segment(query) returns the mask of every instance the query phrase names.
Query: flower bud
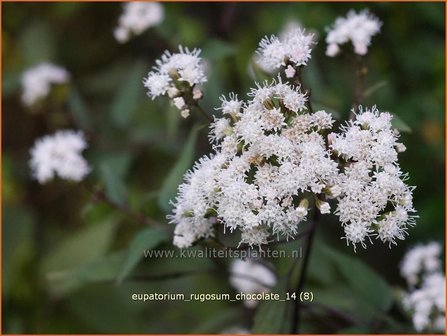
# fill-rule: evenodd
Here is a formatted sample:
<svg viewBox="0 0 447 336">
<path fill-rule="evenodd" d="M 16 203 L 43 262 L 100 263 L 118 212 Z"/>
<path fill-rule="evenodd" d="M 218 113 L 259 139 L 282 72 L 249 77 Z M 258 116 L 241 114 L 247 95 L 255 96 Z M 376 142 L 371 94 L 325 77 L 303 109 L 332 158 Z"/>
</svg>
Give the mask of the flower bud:
<svg viewBox="0 0 447 336">
<path fill-rule="evenodd" d="M 296 70 L 290 65 L 288 65 L 288 66 L 284 71 L 287 78 L 293 78 L 295 76 L 296 72 Z"/>
<path fill-rule="evenodd" d="M 332 185 L 334 186 L 327 186 L 324 190 L 325 193 L 328 197 L 333 198 L 337 198 L 341 193 L 341 187 L 337 185 Z"/>
<path fill-rule="evenodd" d="M 406 146 L 402 143 L 396 143 L 395 146 L 396 151 L 400 153 L 403 152 L 407 151 L 406 150 Z"/>
<path fill-rule="evenodd" d="M 180 91 L 175 87 L 172 86 L 167 89 L 167 93 L 169 97 L 169 98 L 173 98 L 177 97 L 180 93 Z"/>
<path fill-rule="evenodd" d="M 308 201 L 305 197 L 304 199 L 300 201 L 299 205 L 296 209 L 297 212 L 303 217 L 307 216 L 309 203 Z"/>
<path fill-rule="evenodd" d="M 182 110 L 181 111 L 181 116 L 186 119 L 187 118 L 188 118 L 190 114 L 190 110 L 188 109 L 184 109 Z"/>
<path fill-rule="evenodd" d="M 318 209 L 319 209 L 321 214 L 329 214 L 330 212 L 330 206 L 328 202 L 323 201 L 319 199 L 316 200 L 316 205 Z"/>
<path fill-rule="evenodd" d="M 337 137 L 338 136 L 334 133 L 330 133 L 330 135 L 329 133 L 327 137 L 328 141 L 328 144 L 331 145 L 334 143 Z"/>
<path fill-rule="evenodd" d="M 203 97 L 203 92 L 202 90 L 198 88 L 194 88 L 193 91 L 193 99 L 197 101 L 198 100 L 202 99 Z"/>
<path fill-rule="evenodd" d="M 181 97 L 177 97 L 173 99 L 174 106 L 178 108 L 180 110 L 181 110 L 185 108 L 186 108 L 186 104 L 184 99 Z"/>
<path fill-rule="evenodd" d="M 267 99 L 263 101 L 263 104 L 266 109 L 271 110 L 275 108 L 275 106 L 273 102 L 270 98 L 267 98 Z"/>
</svg>

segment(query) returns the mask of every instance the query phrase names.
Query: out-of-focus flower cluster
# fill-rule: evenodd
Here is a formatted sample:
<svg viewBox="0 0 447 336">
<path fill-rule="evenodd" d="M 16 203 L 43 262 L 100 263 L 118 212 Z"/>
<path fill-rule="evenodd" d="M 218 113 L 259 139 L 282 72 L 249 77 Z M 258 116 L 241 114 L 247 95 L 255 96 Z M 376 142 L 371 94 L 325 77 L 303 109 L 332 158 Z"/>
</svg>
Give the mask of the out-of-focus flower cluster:
<svg viewBox="0 0 447 336">
<path fill-rule="evenodd" d="M 340 51 L 340 46 L 350 41 L 352 43 L 355 53 L 359 55 L 364 55 L 368 52 L 368 48 L 371 42 L 371 37 L 379 33 L 382 24 L 378 19 L 366 10 L 357 13 L 352 10 L 348 12 L 347 17 L 341 17 L 337 18 L 332 28 L 328 29 L 328 33 L 326 39 L 327 46 L 326 55 L 332 57 L 337 55 Z"/>
<path fill-rule="evenodd" d="M 401 266 L 401 274 L 406 280 L 410 290 L 404 294 L 402 302 L 404 307 L 412 317 L 412 321 L 415 329 L 419 332 L 445 332 L 445 274 L 442 270 L 441 251 L 441 247 L 437 242 L 432 242 L 426 245 L 418 245 L 408 251 L 403 260 Z"/>
<path fill-rule="evenodd" d="M 158 25 L 164 20 L 164 8 L 160 3 L 154 2 L 130 2 L 123 5 L 123 12 L 119 18 L 117 27 L 115 28 L 114 33 L 115 38 L 118 42 L 123 43 L 127 42 L 133 35 L 140 35 L 147 29 Z"/>
<path fill-rule="evenodd" d="M 70 130 L 59 131 L 52 135 L 48 135 L 38 139 L 36 141 L 30 152 L 31 156 L 30 165 L 33 176 L 39 183 L 43 184 L 51 180 L 56 176 L 71 181 L 80 181 L 90 172 L 90 168 L 86 160 L 82 157 L 81 153 L 87 146 L 83 133 Z"/>
<path fill-rule="evenodd" d="M 244 260 L 236 260 L 231 264 L 230 273 L 231 273 L 230 280 L 231 285 L 239 292 L 247 294 L 259 294 L 269 292 L 276 283 L 277 281 L 276 275 L 268 268 L 259 262 L 250 259 Z M 252 308 L 256 307 L 259 302 L 255 300 L 245 300 L 244 303 L 247 307 Z"/>
<path fill-rule="evenodd" d="M 47 63 L 42 63 L 29 69 L 24 72 L 21 79 L 23 91 L 22 96 L 22 102 L 27 106 L 31 106 L 48 96 L 51 90 L 52 85 L 59 84 L 63 84 L 69 81 L 70 76 L 67 70 L 59 66 L 45 62 Z"/>
</svg>

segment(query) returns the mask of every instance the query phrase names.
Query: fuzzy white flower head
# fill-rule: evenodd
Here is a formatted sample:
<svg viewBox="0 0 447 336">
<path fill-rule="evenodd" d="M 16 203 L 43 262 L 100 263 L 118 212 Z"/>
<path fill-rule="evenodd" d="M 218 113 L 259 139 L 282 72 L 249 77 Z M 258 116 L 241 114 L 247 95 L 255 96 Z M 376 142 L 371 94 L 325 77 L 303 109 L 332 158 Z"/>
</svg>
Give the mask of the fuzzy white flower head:
<svg viewBox="0 0 447 336">
<path fill-rule="evenodd" d="M 269 290 L 275 285 L 277 280 L 275 274 L 270 269 L 258 262 L 248 259 L 245 261 L 237 259 L 231 265 L 231 269 L 230 284 L 238 291 L 247 294 L 258 294 L 271 291 Z M 257 306 L 258 301 L 254 300 L 247 300 L 243 303 L 248 307 L 252 308 Z"/>
<path fill-rule="evenodd" d="M 383 242 L 396 245 L 396 239 L 404 239 L 408 225 L 414 225 L 415 219 L 412 201 L 412 192 L 414 188 L 404 183 L 408 176 L 401 172 L 397 159 L 396 143 L 398 136 L 391 124 L 392 116 L 388 113 L 380 113 L 375 106 L 373 108 L 364 110 L 360 107 L 355 119 L 341 128 L 341 134 L 332 134 L 330 146 L 335 154 L 345 161 L 344 170 L 338 177 L 337 185 L 343 190 L 338 198 L 338 204 L 335 212 L 345 228 L 347 243 L 360 244 L 366 248 L 365 240 L 375 236 Z M 390 211 L 384 211 L 391 207 Z"/>
<path fill-rule="evenodd" d="M 420 287 L 406 294 L 403 298 L 403 305 L 412 315 L 412 319 L 414 327 L 418 332 L 445 332 L 445 275 L 439 272 L 426 275 L 423 279 L 422 284 Z"/>
<path fill-rule="evenodd" d="M 237 95 L 233 93 L 229 93 L 229 98 L 227 98 L 223 95 L 219 98 L 221 101 L 221 105 L 218 109 L 217 107 L 216 110 L 221 110 L 222 114 L 226 115 L 235 116 L 240 116 L 240 112 L 242 107 L 243 102 L 239 100 L 238 99 Z"/>
<path fill-rule="evenodd" d="M 43 184 L 53 179 L 56 175 L 63 179 L 74 181 L 81 181 L 91 170 L 86 160 L 82 157 L 81 153 L 87 146 L 83 133 L 69 130 L 59 131 L 52 135 L 48 135 L 38 139 L 30 151 L 31 155 L 30 165 L 33 177 L 37 179 L 39 183 Z"/>
<path fill-rule="evenodd" d="M 423 274 L 438 272 L 441 268 L 441 247 L 439 243 L 435 242 L 424 245 L 418 245 L 414 247 L 406 253 L 400 267 L 401 274 L 406 280 L 409 286 L 413 287 L 417 285 Z"/>
<path fill-rule="evenodd" d="M 148 28 L 159 25 L 164 20 L 164 8 L 160 3 L 154 2 L 130 2 L 123 5 L 123 12 L 119 19 L 118 25 L 114 31 L 114 35 L 117 41 L 121 43 L 124 43 L 128 41 L 132 35 L 139 35 Z"/>
<path fill-rule="evenodd" d="M 26 106 L 31 106 L 41 99 L 45 98 L 50 92 L 52 84 L 63 84 L 69 81 L 70 75 L 66 69 L 50 63 L 42 63 L 24 72 L 21 79 L 23 91 L 22 97 L 22 101 Z"/>
<path fill-rule="evenodd" d="M 337 18 L 332 28 L 328 30 L 328 33 L 326 39 L 327 46 L 326 55 L 330 57 L 336 56 L 340 50 L 340 46 L 350 41 L 353 45 L 355 53 L 359 55 L 365 55 L 371 42 L 371 37 L 379 33 L 382 24 L 378 19 L 366 10 L 357 13 L 352 10 L 348 12 L 347 17 L 341 17 Z"/>
<path fill-rule="evenodd" d="M 225 158 L 221 155 L 215 155 L 210 157 L 206 156 L 200 159 L 189 172 L 185 175 L 185 182 L 179 188 L 179 194 L 176 199 L 175 206 L 172 214 L 167 217 L 171 223 L 177 224 L 174 233 L 174 245 L 182 248 L 191 246 L 198 239 L 212 236 L 212 226 L 215 221 L 215 215 L 212 217 L 212 210 L 215 203 L 217 183 L 215 179 L 217 173 L 220 169 L 221 165 L 225 162 Z"/>
<path fill-rule="evenodd" d="M 148 95 L 154 99 L 159 96 L 168 93 L 173 96 L 181 94 L 185 84 L 189 89 L 198 84 L 203 84 L 207 79 L 204 72 L 204 68 L 200 56 L 200 49 L 193 49 L 192 51 L 179 45 L 179 53 L 172 54 L 167 50 L 156 63 L 154 70 L 149 72 L 143 83 L 148 90 Z"/>
<path fill-rule="evenodd" d="M 285 33 L 279 38 L 274 35 L 269 37 L 265 37 L 260 41 L 259 46 L 256 52 L 258 56 L 256 60 L 262 69 L 266 69 L 269 73 L 283 66 L 290 64 L 295 67 L 305 65 L 307 64 L 311 57 L 311 47 L 314 43 L 313 38 L 313 34 L 306 34 L 305 30 L 300 28 L 292 28 Z M 290 74 L 290 70 L 287 72 Z"/>
<path fill-rule="evenodd" d="M 419 332 L 445 332 L 445 275 L 441 269 L 441 245 L 436 242 L 432 242 L 425 245 L 418 245 L 409 250 L 406 254 L 401 264 L 401 274 L 406 280 L 409 287 L 409 291 L 403 295 L 402 300 L 403 306 L 411 316 L 415 330 Z"/>
</svg>

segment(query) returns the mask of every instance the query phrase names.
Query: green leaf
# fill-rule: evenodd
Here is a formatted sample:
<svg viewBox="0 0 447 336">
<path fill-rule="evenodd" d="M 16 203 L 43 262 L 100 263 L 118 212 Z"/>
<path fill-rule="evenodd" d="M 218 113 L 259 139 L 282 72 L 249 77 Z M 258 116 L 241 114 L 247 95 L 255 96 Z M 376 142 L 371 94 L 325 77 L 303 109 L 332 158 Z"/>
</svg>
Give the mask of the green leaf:
<svg viewBox="0 0 447 336">
<path fill-rule="evenodd" d="M 293 301 L 282 301 L 268 300 L 262 302 L 259 307 L 254 318 L 254 324 L 252 330 L 252 334 L 271 334 L 290 333 L 292 321 L 292 305 Z M 282 300 L 284 298 L 287 291 L 288 277 L 283 277 L 272 290 L 271 292 L 279 294 Z"/>
<path fill-rule="evenodd" d="M 112 168 L 113 166 L 105 162 L 100 165 L 100 174 L 103 181 L 105 185 L 105 191 L 108 198 L 115 203 L 120 204 L 118 205 L 126 206 L 128 202 L 128 194 L 127 189 L 122 179 L 114 168 Z"/>
<path fill-rule="evenodd" d="M 70 269 L 51 273 L 47 276 L 48 286 L 50 288 L 51 292 L 59 296 L 64 296 L 69 294 L 86 284 L 96 282 L 113 281 L 116 277 L 123 262 L 125 257 L 125 251 L 121 251 L 110 255 L 102 257 Z"/>
<path fill-rule="evenodd" d="M 237 325 L 237 322 L 243 322 L 244 317 L 244 313 L 242 309 L 236 309 L 232 306 L 231 308 L 220 311 L 219 314 L 214 315 L 212 318 L 204 320 L 200 324 L 190 331 L 191 334 L 207 334 L 211 333 L 216 334 L 222 333 L 222 331 L 226 329 L 228 330 L 230 325 Z"/>
<path fill-rule="evenodd" d="M 77 90 L 73 87 L 68 98 L 68 103 L 70 108 L 70 112 L 73 116 L 73 117 L 82 129 L 87 129 L 91 128 L 92 124 L 90 116 L 90 112 L 84 101 Z"/>
<path fill-rule="evenodd" d="M 143 257 L 145 250 L 152 249 L 162 242 L 168 239 L 166 232 L 158 229 L 147 228 L 137 233 L 131 242 L 120 270 L 119 274 L 117 278 L 118 283 L 121 283 L 124 279 L 132 270 Z"/>
<path fill-rule="evenodd" d="M 8 298 L 15 294 L 23 298 L 25 292 L 33 293 L 30 287 L 29 279 L 23 271 L 25 267 L 31 263 L 35 256 L 35 248 L 33 245 L 33 235 L 35 224 L 35 217 L 28 207 L 20 206 L 6 206 L 3 211 L 2 222 L 2 230 L 3 238 L 2 242 L 3 272 L 3 299 Z"/>
<path fill-rule="evenodd" d="M 380 89 L 388 85 L 388 81 L 384 80 L 373 85 L 364 91 L 363 96 L 364 98 L 368 98 Z"/>
<path fill-rule="evenodd" d="M 64 271 L 94 260 L 103 256 L 108 249 L 112 241 L 116 227 L 116 222 L 112 216 L 100 223 L 86 227 L 82 230 L 61 241 L 59 245 L 50 252 L 43 260 L 42 269 L 45 276 L 54 272 Z"/>
<path fill-rule="evenodd" d="M 20 37 L 19 42 L 24 60 L 27 65 L 33 65 L 40 62 L 50 61 L 55 57 L 56 43 L 53 31 L 46 23 L 40 22 L 34 22 L 28 26 L 28 27 Z"/>
<path fill-rule="evenodd" d="M 111 112 L 112 117 L 116 125 L 122 127 L 128 126 L 142 99 L 144 90 L 142 84 L 142 79 L 146 70 L 146 66 L 141 62 L 137 62 L 129 72 L 127 77 L 119 88 L 112 103 Z"/>
<path fill-rule="evenodd" d="M 214 61 L 218 61 L 228 57 L 234 55 L 236 50 L 233 45 L 221 40 L 217 39 L 212 39 L 207 42 L 203 48 L 203 57 L 210 60 Z"/>
<path fill-rule="evenodd" d="M 77 329 L 81 334 L 83 329 L 94 333 L 107 334 L 120 332 L 128 334 L 135 333 L 144 333 L 147 328 L 147 315 L 141 313 L 137 304 L 130 299 L 132 289 L 114 286 L 112 283 L 107 284 L 100 283 L 83 287 L 65 301 L 65 306 L 68 314 L 77 320 Z M 133 286 L 135 291 L 143 291 L 140 288 Z"/>
<path fill-rule="evenodd" d="M 406 123 L 399 117 L 397 115 L 393 115 L 392 124 L 392 126 L 398 130 L 398 131 L 406 133 L 412 133 L 412 130 L 410 126 Z"/>
<path fill-rule="evenodd" d="M 167 213 L 171 208 L 169 201 L 174 199 L 177 192 L 178 186 L 183 182 L 183 176 L 188 169 L 191 168 L 194 158 L 196 139 L 197 141 L 198 132 L 201 127 L 195 126 L 191 131 L 185 145 L 182 150 L 180 156 L 172 169 L 169 173 L 164 182 L 159 192 L 158 203 L 161 209 Z"/>
<path fill-rule="evenodd" d="M 351 289 L 356 293 L 357 299 L 364 301 L 376 310 L 386 311 L 392 306 L 392 289 L 383 278 L 366 264 L 359 259 L 349 256 L 327 246 L 322 246 L 320 247 L 335 264 L 337 269 L 343 277 L 344 283 L 348 284 Z"/>
</svg>

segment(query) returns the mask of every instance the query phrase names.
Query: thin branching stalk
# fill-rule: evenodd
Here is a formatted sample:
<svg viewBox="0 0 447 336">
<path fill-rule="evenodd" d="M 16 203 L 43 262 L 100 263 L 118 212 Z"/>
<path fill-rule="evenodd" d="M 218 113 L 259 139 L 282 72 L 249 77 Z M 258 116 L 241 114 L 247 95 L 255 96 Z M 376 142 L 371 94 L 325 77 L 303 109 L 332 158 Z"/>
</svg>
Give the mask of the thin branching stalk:
<svg viewBox="0 0 447 336">
<path fill-rule="evenodd" d="M 120 212 L 132 220 L 141 224 L 166 230 L 167 226 L 151 218 L 144 215 L 145 214 L 139 213 L 134 211 L 128 207 L 117 203 L 108 198 L 104 191 L 100 190 L 96 190 L 84 184 L 85 187 L 90 194 L 94 202 L 100 202 L 104 203 L 108 205 L 119 212 Z"/>
<path fill-rule="evenodd" d="M 356 86 L 354 100 L 352 105 L 352 109 L 350 115 L 351 120 L 355 118 L 355 115 L 353 111 L 357 109 L 361 103 L 364 97 L 365 87 L 365 81 L 367 73 L 368 73 L 368 69 L 365 64 L 364 57 L 358 56 L 356 59 Z"/>
<path fill-rule="evenodd" d="M 303 289 L 306 278 L 309 261 L 315 232 L 319 218 L 319 211 L 315 206 L 313 210 L 313 217 L 310 223 L 310 231 L 307 236 L 303 262 L 300 271 L 300 276 L 295 289 L 295 293 L 299 298 L 301 292 Z M 293 302 L 292 328 L 291 333 L 295 334 L 299 332 L 300 325 L 302 312 L 301 307 L 301 303 L 298 298 Z"/>
</svg>

